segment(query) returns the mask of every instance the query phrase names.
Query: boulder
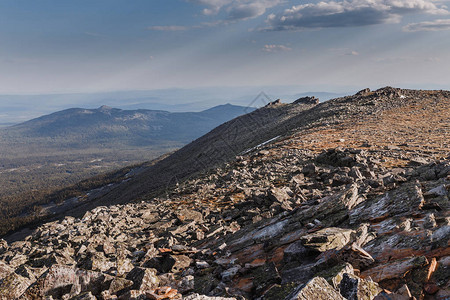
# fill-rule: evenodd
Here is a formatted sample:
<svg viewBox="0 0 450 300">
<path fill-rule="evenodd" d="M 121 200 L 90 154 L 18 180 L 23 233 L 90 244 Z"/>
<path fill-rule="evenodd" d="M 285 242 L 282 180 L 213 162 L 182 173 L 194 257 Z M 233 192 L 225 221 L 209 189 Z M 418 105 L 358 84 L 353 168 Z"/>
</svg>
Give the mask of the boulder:
<svg viewBox="0 0 450 300">
<path fill-rule="evenodd" d="M 273 187 L 269 192 L 269 198 L 273 201 L 282 203 L 290 199 L 292 194 L 293 194 L 291 190 L 287 187 L 281 188 Z"/>
<path fill-rule="evenodd" d="M 427 259 L 423 256 L 418 257 L 414 257 L 402 259 L 394 261 L 374 267 L 365 271 L 361 274 L 363 278 L 367 278 L 370 276 L 374 281 L 379 282 L 385 280 L 399 278 L 403 278 L 405 274 L 415 268 L 421 268 L 428 264 Z"/>
<path fill-rule="evenodd" d="M 27 289 L 33 282 L 30 280 L 22 276 L 15 273 L 12 273 L 0 280 L 0 299 L 4 299 L 7 300 L 12 299 L 16 299 L 24 293 Z"/>
<path fill-rule="evenodd" d="M 147 268 L 136 267 L 127 274 L 126 279 L 132 281 L 133 284 L 130 289 L 142 291 L 153 289 L 157 287 L 159 283 L 159 279 L 157 275 L 157 271 L 155 269 Z"/>
<path fill-rule="evenodd" d="M 258 268 L 253 271 L 253 277 L 254 275 L 253 283 L 254 289 L 256 294 L 260 294 L 268 287 L 273 284 L 281 283 L 281 278 L 277 268 L 274 263 L 269 263 Z"/>
<path fill-rule="evenodd" d="M 350 242 L 352 238 L 353 230 L 349 229 L 330 227 L 318 231 L 314 233 L 302 236 L 300 240 L 305 248 L 310 248 L 316 250 L 320 252 L 324 252 L 328 250 L 334 249 L 338 250 L 342 248 Z"/>
<path fill-rule="evenodd" d="M 96 296 L 100 296 L 101 292 L 109 289 L 111 282 L 114 278 L 112 276 L 98 272 L 83 270 L 68 266 L 54 265 L 41 276 L 33 285 L 28 288 L 24 294 L 24 299 L 44 298 L 47 296 L 51 296 L 58 299 L 67 294 L 73 296 L 85 292 L 90 292 Z"/>
<path fill-rule="evenodd" d="M 348 300 L 371 300 L 383 290 L 378 286 L 378 284 L 370 280 L 362 279 L 352 274 L 344 273 L 339 285 L 339 290 L 341 295 Z"/>
<path fill-rule="evenodd" d="M 335 289 L 339 289 L 339 285 L 342 280 L 344 274 L 354 274 L 354 270 L 352 265 L 348 263 L 343 263 L 345 264 L 339 264 L 331 268 L 328 268 L 316 274 L 315 273 L 315 277 L 321 277 L 327 280 L 327 282 L 331 284 Z"/>
<path fill-rule="evenodd" d="M 300 104 L 315 105 L 320 103 L 319 99 L 313 96 L 312 97 L 306 96 L 308 97 L 303 97 L 298 99 L 293 102 L 295 104 Z"/>
<path fill-rule="evenodd" d="M 336 226 L 348 218 L 349 212 L 352 209 L 362 202 L 365 198 L 360 197 L 357 184 L 353 184 L 341 192 L 327 196 L 319 200 L 318 204 L 298 211 L 294 218 L 303 224 L 312 223 L 316 220 L 320 221 L 324 227 L 329 227 Z"/>
<path fill-rule="evenodd" d="M 204 220 L 203 219 L 202 213 L 194 210 L 186 209 L 180 209 L 182 210 L 178 211 L 175 213 L 178 219 L 182 222 L 186 222 L 195 221 L 195 223 L 200 223 Z"/>
<path fill-rule="evenodd" d="M 70 300 L 97 300 L 97 299 L 94 295 L 93 296 L 91 292 L 88 292 L 81 294 L 74 297 L 70 298 Z"/>
<path fill-rule="evenodd" d="M 284 299 L 287 300 L 331 300 L 329 299 L 338 300 L 345 300 L 345 298 L 341 296 L 341 294 L 332 287 L 324 278 L 320 277 L 315 277 L 305 284 L 298 286 L 289 296 Z"/>
<path fill-rule="evenodd" d="M 412 183 L 408 184 L 404 184 L 399 188 L 388 192 L 382 196 L 370 201 L 366 201 L 353 209 L 349 212 L 350 224 L 355 224 L 364 222 L 368 220 L 376 221 L 380 221 L 392 216 L 410 215 L 412 212 L 420 210 L 425 202 L 421 189 L 416 183 Z"/>
<path fill-rule="evenodd" d="M 12 267 L 11 267 L 7 264 L 2 261 L 0 261 L 0 280 L 4 278 L 10 274 L 14 271 Z"/>
</svg>

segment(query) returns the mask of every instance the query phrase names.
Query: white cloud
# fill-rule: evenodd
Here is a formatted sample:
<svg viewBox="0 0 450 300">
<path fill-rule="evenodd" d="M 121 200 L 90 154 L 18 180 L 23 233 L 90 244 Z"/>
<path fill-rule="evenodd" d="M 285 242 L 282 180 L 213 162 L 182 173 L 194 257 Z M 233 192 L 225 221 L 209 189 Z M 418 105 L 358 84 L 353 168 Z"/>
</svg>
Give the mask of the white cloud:
<svg viewBox="0 0 450 300">
<path fill-rule="evenodd" d="M 269 44 L 267 45 L 263 45 L 265 46 L 261 49 L 265 52 L 272 53 L 277 52 L 281 52 L 290 51 L 293 49 L 284 45 L 281 45 Z"/>
<path fill-rule="evenodd" d="M 148 30 L 161 31 L 183 31 L 188 29 L 187 27 L 183 26 L 169 25 L 171 26 L 151 26 L 147 28 Z"/>
<path fill-rule="evenodd" d="M 225 12 L 227 16 L 226 19 L 229 21 L 236 21 L 249 19 L 261 16 L 265 13 L 267 9 L 274 7 L 282 3 L 284 0 L 185 0 L 189 2 L 194 3 L 208 7 L 202 10 L 204 15 L 215 15 L 221 12 Z"/>
<path fill-rule="evenodd" d="M 406 25 L 408 26 L 403 27 L 403 30 L 408 32 L 427 31 L 429 31 L 450 30 L 450 19 L 437 19 L 439 20 L 421 22 L 419 23 L 413 23 Z"/>
<path fill-rule="evenodd" d="M 267 30 L 297 30 L 317 28 L 338 27 L 348 27 L 363 26 L 387 23 L 398 23 L 404 14 L 418 13 L 439 15 L 449 14 L 444 5 L 439 6 L 431 0 L 344 0 L 342 1 L 323 1 L 316 4 L 312 3 L 294 6 L 279 14 L 270 14 L 266 20 L 268 26 Z"/>
</svg>

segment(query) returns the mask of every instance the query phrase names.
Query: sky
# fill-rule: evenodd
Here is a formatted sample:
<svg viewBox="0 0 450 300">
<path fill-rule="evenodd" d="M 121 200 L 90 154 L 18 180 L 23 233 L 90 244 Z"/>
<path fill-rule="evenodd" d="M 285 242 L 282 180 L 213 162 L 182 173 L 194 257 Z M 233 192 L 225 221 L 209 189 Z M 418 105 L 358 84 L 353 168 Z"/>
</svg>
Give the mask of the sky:
<svg viewBox="0 0 450 300">
<path fill-rule="evenodd" d="M 420 0 L 326 0 L 320 1 L 246 0 L 0 0 L 0 94 L 88 93 L 93 92 L 182 88 L 301 86 L 301 90 L 340 91 L 369 87 L 393 86 L 429 89 L 450 89 L 450 1 Z"/>
</svg>

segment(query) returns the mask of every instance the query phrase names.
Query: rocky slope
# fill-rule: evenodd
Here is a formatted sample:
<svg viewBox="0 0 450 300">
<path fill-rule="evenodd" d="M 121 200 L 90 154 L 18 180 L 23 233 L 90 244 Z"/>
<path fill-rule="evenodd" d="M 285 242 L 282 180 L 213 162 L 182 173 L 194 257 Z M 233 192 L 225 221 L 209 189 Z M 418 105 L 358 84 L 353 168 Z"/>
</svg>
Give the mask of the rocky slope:
<svg viewBox="0 0 450 300">
<path fill-rule="evenodd" d="M 302 299 L 448 299 L 450 295 L 450 216 L 448 212 L 450 192 L 450 93 L 442 91 L 417 91 L 386 88 L 373 92 L 365 90 L 353 96 L 336 99 L 322 104 L 272 104 L 252 114 L 265 115 L 273 110 L 272 122 L 262 123 L 262 136 L 255 135 L 256 125 L 246 128 L 253 131 L 240 140 L 239 152 L 210 158 L 211 162 L 192 177 L 179 172 L 184 180 L 156 195 L 143 190 L 136 202 L 97 207 L 76 218 L 72 217 L 42 225 L 22 241 L 0 243 L 0 299 Z M 133 189 L 132 183 L 141 184 L 151 177 L 149 169 L 110 194 L 119 197 Z M 214 132 L 197 142 L 207 146 Z M 176 160 L 178 156 L 171 156 L 161 165 Z M 219 126 L 215 134 L 230 132 Z M 180 152 L 192 153 L 193 144 Z M 247 141 L 253 135 L 259 147 Z"/>
</svg>

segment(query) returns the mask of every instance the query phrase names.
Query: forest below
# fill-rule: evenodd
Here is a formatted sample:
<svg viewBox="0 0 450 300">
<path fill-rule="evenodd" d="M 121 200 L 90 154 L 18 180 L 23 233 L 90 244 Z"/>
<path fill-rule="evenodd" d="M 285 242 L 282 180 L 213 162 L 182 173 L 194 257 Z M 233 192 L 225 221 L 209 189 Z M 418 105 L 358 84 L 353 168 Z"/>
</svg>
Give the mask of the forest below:
<svg viewBox="0 0 450 300">
<path fill-rule="evenodd" d="M 90 190 L 126 179 L 127 172 L 134 166 L 153 160 L 166 153 L 170 153 L 196 139 L 222 123 L 254 109 L 231 105 L 222 105 L 201 112 L 193 113 L 172 113 L 164 111 L 146 110 L 122 110 L 103 106 L 97 109 L 87 109 L 75 108 L 54 113 L 13 126 L 0 128 L 0 235 L 36 221 L 45 215 L 45 207 L 49 205 L 59 205 L 65 200 L 83 195 Z"/>
</svg>

